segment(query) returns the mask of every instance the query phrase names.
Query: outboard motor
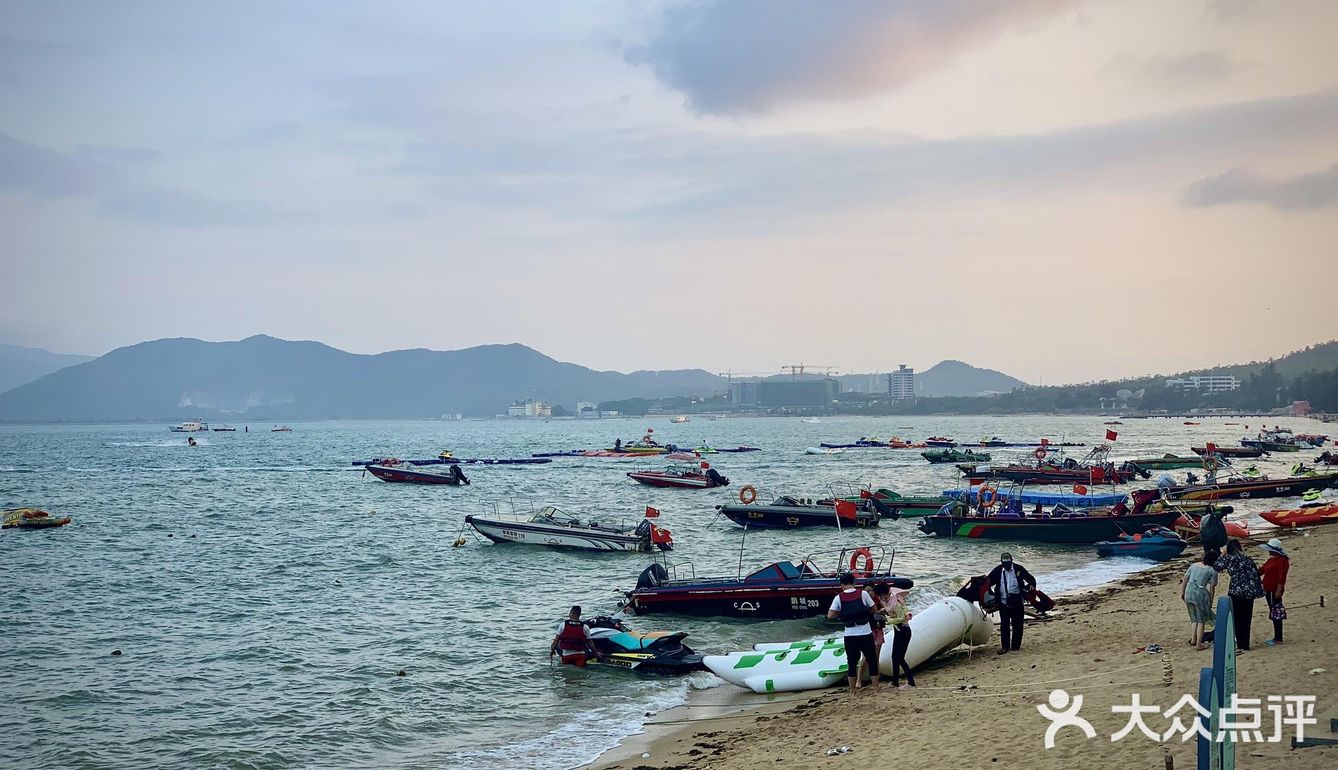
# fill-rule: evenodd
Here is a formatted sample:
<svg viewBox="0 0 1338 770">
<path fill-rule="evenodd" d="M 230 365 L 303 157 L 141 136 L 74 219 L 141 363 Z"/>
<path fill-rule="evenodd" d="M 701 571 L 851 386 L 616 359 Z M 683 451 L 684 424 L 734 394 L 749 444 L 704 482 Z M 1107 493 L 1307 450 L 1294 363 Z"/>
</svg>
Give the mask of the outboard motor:
<svg viewBox="0 0 1338 770">
<path fill-rule="evenodd" d="M 470 485 L 470 481 L 465 475 L 458 464 L 452 466 L 452 476 L 455 480 L 457 484 Z"/>
<path fill-rule="evenodd" d="M 638 589 L 659 587 L 664 584 L 669 578 L 668 570 L 661 564 L 657 562 L 650 565 L 642 571 L 638 578 L 636 586 Z"/>
<path fill-rule="evenodd" d="M 1157 479 L 1157 488 L 1166 488 L 1175 487 L 1177 484 L 1176 480 L 1168 473 L 1164 473 Z"/>
<path fill-rule="evenodd" d="M 728 486 L 729 482 L 728 478 L 723 476 L 713 468 L 709 468 L 706 472 L 706 477 L 716 486 Z"/>
</svg>

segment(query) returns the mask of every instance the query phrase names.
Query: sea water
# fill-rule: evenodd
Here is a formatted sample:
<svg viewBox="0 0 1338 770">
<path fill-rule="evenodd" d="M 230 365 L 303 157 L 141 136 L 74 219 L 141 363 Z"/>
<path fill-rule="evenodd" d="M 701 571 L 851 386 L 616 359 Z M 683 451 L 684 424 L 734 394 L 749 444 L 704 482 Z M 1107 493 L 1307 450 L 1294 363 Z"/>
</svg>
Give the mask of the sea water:
<svg viewBox="0 0 1338 770">
<path fill-rule="evenodd" d="M 634 521 L 652 504 L 676 541 L 673 559 L 690 562 L 697 575 L 733 575 L 781 558 L 800 558 L 866 543 L 896 550 L 896 572 L 916 578 L 928 598 L 952 590 L 954 578 L 987 571 L 1005 547 L 1050 590 L 1102 583 L 1146 565 L 1136 560 L 1097 560 L 1092 548 L 935 539 L 918 533 L 913 520 L 891 521 L 874 530 L 744 531 L 713 511 L 750 482 L 769 495 L 826 496 L 833 482 L 866 482 L 911 494 L 931 494 L 958 484 L 953 465 L 928 465 L 915 450 L 853 449 L 832 457 L 804 455 L 807 446 L 872 436 L 1038 439 L 1099 442 L 1106 428 L 1097 417 L 824 418 L 816 425 L 795 418 L 699 419 L 676 425 L 663 417 L 588 421 L 335 422 L 294 423 L 292 433 L 272 433 L 266 423 L 246 432 L 196 434 L 198 447 L 161 425 L 0 426 L 0 507 L 35 506 L 75 518 L 71 526 L 51 531 L 5 531 L 0 538 L 0 577 L 6 590 L 0 617 L 0 690 L 9 718 L 0 735 L 0 766 L 31 768 L 243 767 L 564 768 L 578 765 L 640 728 L 646 714 L 681 703 L 691 689 L 719 684 L 709 673 L 674 680 L 551 665 L 546 649 L 568 606 L 581 603 L 588 615 L 614 612 L 651 555 L 587 553 L 485 543 L 462 529 L 465 514 L 490 512 L 492 501 L 558 506 L 585 519 Z M 348 463 L 376 456 L 430 457 L 447 448 L 460 457 L 528 456 L 531 452 L 604 447 L 639 437 L 650 426 L 664 443 L 762 446 L 763 452 L 706 456 L 733 484 L 717 490 L 656 490 L 633 483 L 624 473 L 663 461 L 563 458 L 538 466 L 467 466 L 471 487 L 386 484 Z M 638 629 L 683 629 L 696 649 L 713 652 L 832 633 L 824 619 L 760 621 L 653 616 L 630 621 Z M 1164 418 L 1119 425 L 1118 456 L 1187 452 L 1190 444 L 1234 444 L 1247 430 L 1212 419 L 1192 427 Z M 1258 463 L 1267 472 L 1283 475 L 1297 454 Z M 1031 449 L 991 449 L 996 462 L 1030 455 Z M 1324 432 L 1318 424 L 1291 419 L 1298 430 Z M 1265 510 L 1269 500 L 1237 506 Z"/>
</svg>

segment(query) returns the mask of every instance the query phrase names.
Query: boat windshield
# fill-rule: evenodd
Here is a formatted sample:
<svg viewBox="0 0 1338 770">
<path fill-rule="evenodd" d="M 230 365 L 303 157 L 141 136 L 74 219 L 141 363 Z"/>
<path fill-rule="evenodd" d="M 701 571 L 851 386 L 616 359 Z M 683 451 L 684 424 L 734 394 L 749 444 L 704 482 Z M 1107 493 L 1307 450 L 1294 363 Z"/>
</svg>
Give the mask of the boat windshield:
<svg viewBox="0 0 1338 770">
<path fill-rule="evenodd" d="M 550 523 L 564 525 L 572 525 L 580 523 L 576 518 L 559 510 L 553 506 L 545 506 L 532 517 L 531 521 L 537 523 Z"/>
</svg>

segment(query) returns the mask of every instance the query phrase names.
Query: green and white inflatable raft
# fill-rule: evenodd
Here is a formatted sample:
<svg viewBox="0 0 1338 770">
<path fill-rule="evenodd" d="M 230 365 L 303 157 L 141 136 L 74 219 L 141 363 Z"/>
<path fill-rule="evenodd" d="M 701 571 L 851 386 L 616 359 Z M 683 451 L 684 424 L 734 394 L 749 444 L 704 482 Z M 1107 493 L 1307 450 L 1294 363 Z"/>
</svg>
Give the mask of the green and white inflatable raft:
<svg viewBox="0 0 1338 770">
<path fill-rule="evenodd" d="M 834 638 L 785 643 L 758 644 L 752 651 L 706 656 L 702 659 L 708 669 L 728 682 L 761 693 L 818 689 L 836 685 L 845 681 L 847 668 L 843 638 Z M 983 645 L 989 643 L 993 634 L 993 625 L 979 607 L 958 597 L 948 597 L 913 615 L 910 622 L 912 637 L 906 653 L 907 663 L 915 669 L 936 657 L 961 645 Z M 891 673 L 891 633 L 889 629 L 879 662 L 880 671 L 887 676 Z"/>
</svg>

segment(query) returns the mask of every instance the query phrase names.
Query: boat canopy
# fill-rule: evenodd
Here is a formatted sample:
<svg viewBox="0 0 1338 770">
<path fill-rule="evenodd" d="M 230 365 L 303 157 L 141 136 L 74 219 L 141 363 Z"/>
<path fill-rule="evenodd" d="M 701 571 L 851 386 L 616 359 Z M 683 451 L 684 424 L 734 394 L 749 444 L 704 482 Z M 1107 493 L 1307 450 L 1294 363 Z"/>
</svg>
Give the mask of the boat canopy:
<svg viewBox="0 0 1338 770">
<path fill-rule="evenodd" d="M 1063 505 L 1073 508 L 1089 508 L 1113 506 L 1126 499 L 1126 493 L 1082 494 L 1067 492 L 1044 492 L 1022 491 L 1017 498 L 1022 505 Z M 968 489 L 943 490 L 943 496 L 954 499 L 959 499 L 967 495 L 972 501 L 977 499 L 980 493 L 981 486 L 973 486 Z M 1000 488 L 996 493 L 999 498 L 1011 498 L 1010 490 Z"/>
</svg>

